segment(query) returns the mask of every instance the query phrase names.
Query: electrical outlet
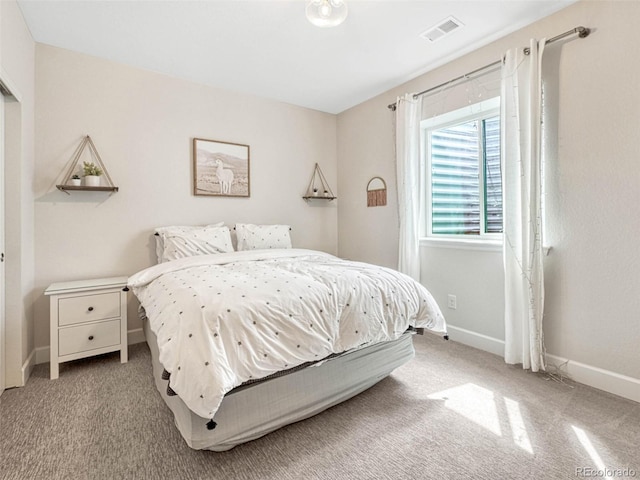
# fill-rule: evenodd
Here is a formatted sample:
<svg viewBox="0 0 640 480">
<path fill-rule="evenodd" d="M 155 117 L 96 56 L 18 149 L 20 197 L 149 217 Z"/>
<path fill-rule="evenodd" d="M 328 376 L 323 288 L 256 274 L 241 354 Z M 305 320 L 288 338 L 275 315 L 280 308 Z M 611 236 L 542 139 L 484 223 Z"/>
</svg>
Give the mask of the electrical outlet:
<svg viewBox="0 0 640 480">
<path fill-rule="evenodd" d="M 457 307 L 457 299 L 455 295 L 451 294 L 449 294 L 447 298 L 448 300 L 448 308 L 451 309 L 456 309 Z"/>
</svg>

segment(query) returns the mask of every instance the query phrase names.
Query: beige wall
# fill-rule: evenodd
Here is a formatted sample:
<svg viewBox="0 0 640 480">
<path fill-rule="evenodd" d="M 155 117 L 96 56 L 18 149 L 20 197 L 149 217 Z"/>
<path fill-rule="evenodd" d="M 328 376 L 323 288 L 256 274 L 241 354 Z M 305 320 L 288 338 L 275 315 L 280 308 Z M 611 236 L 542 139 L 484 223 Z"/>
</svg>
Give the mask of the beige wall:
<svg viewBox="0 0 640 480">
<path fill-rule="evenodd" d="M 7 387 L 23 385 L 26 368 L 23 372 L 23 366 L 33 349 L 33 319 L 32 308 L 34 273 L 34 253 L 33 234 L 34 230 L 33 183 L 34 161 L 34 67 L 35 45 L 17 5 L 14 1 L 1 1 L 0 6 L 0 76 L 20 101 L 5 101 L 5 251 L 6 255 L 5 274 L 5 309 L 6 383 Z"/>
<path fill-rule="evenodd" d="M 336 116 L 259 98 L 216 89 L 53 47 L 38 44 L 36 51 L 36 197 L 35 346 L 44 348 L 49 343 L 47 299 L 41 294 L 50 282 L 117 275 L 129 275 L 155 263 L 152 231 L 155 226 L 182 224 L 201 224 L 223 221 L 230 225 L 237 223 L 284 223 L 292 225 L 293 246 L 337 253 L 337 202 L 306 203 L 302 198 L 317 161 L 337 195 L 336 134 Z M 195 137 L 250 145 L 251 198 L 196 197 L 192 195 L 192 168 L 191 141 Z M 86 192 L 62 193 L 55 188 L 81 139 L 86 133 L 91 136 L 119 192 L 111 195 Z M 139 327 L 136 312 L 137 303 L 131 294 L 129 330 Z"/>
<path fill-rule="evenodd" d="M 397 209 L 394 172 L 393 117 L 387 106 L 403 93 L 424 90 L 499 59 L 508 48 L 526 45 L 529 38 L 549 37 L 583 24 L 595 30 L 589 38 L 551 45 L 546 53 L 557 68 L 558 108 L 550 121 L 557 123 L 557 135 L 548 167 L 547 192 L 547 242 L 552 248 L 546 262 L 545 342 L 549 353 L 591 366 L 640 379 L 640 294 L 640 250 L 636 245 L 640 226 L 640 168 L 638 164 L 637 134 L 640 123 L 640 47 L 635 38 L 636 21 L 640 16 L 640 2 L 600 2 L 582 1 L 534 24 L 343 113 L 338 116 L 338 174 L 341 199 L 339 214 L 339 255 L 395 267 L 397 259 Z M 422 247 L 423 282 L 432 290 L 450 323 L 498 346 L 503 338 L 503 279 L 500 252 Z M 381 174 L 389 185 L 389 207 L 367 209 L 364 190 L 369 177 Z M 457 294 L 458 310 L 446 309 L 446 294 Z"/>
</svg>

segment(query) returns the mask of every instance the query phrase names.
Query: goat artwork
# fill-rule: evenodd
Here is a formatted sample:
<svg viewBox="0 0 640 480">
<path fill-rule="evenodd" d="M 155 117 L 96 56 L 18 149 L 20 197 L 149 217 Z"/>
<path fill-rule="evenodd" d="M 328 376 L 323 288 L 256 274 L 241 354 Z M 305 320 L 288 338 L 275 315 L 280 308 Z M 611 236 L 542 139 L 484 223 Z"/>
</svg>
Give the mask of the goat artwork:
<svg viewBox="0 0 640 480">
<path fill-rule="evenodd" d="M 216 174 L 218 181 L 220 185 L 220 195 L 231 195 L 231 187 L 233 183 L 234 178 L 234 174 L 232 170 L 224 168 L 223 162 L 219 159 L 215 160 L 216 168 Z"/>
</svg>

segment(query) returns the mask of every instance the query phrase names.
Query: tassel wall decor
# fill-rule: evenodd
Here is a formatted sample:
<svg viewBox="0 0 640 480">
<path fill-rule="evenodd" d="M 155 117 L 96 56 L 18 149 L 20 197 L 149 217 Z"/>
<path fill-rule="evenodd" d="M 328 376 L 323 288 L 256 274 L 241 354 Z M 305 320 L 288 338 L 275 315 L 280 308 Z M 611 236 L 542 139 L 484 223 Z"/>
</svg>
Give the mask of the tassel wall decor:
<svg viewBox="0 0 640 480">
<path fill-rule="evenodd" d="M 387 202 L 387 195 L 386 182 L 380 177 L 373 177 L 369 182 L 367 186 L 367 207 L 386 206 Z"/>
</svg>

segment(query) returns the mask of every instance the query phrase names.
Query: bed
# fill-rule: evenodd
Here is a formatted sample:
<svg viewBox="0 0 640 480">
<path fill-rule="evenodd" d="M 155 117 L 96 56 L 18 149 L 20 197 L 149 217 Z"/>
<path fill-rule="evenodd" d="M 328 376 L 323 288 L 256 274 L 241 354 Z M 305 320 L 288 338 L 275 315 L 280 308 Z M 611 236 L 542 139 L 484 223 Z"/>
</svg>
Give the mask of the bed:
<svg viewBox="0 0 640 480">
<path fill-rule="evenodd" d="M 289 248 L 263 248 L 235 251 L 226 247 L 221 251 L 182 255 L 141 271 L 129 278 L 129 285 L 140 301 L 145 335 L 151 351 L 155 384 L 173 414 L 177 428 L 189 446 L 195 449 L 223 451 L 266 434 L 282 426 L 314 415 L 367 389 L 413 357 L 412 334 L 423 328 L 445 333 L 445 321 L 435 301 L 422 285 L 393 270 L 364 263 L 348 261 L 319 251 Z"/>
</svg>

